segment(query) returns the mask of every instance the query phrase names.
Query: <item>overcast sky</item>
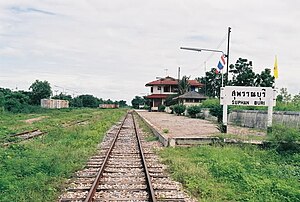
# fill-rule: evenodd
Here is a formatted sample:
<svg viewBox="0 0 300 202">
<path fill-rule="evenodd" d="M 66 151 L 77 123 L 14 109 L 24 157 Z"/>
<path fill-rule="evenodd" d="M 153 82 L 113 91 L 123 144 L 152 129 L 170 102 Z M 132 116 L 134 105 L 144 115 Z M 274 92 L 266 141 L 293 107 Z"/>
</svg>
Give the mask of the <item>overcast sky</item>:
<svg viewBox="0 0 300 202">
<path fill-rule="evenodd" d="M 243 0 L 153 0 L 149 1 L 139 0 L 0 0 L 0 87 L 27 90 L 36 79 L 50 81 L 53 91 L 66 91 L 70 94 L 92 94 L 100 98 L 118 100 L 124 99 L 130 102 L 135 95 L 141 96 L 149 93 L 149 89 L 145 87 L 146 83 L 167 75 L 177 77 L 177 68 L 181 66 L 181 75 L 186 75 L 192 78 L 203 76 L 206 62 L 206 70 L 216 66 L 220 57 L 218 53 L 184 51 L 180 50 L 180 46 L 226 50 L 227 44 L 227 28 L 232 27 L 230 47 L 230 64 L 235 62 L 240 57 L 253 61 L 254 72 L 259 73 L 265 68 L 273 68 L 275 55 L 278 57 L 279 79 L 275 81 L 278 88 L 287 87 L 289 92 L 297 95 L 300 91 L 300 56 L 299 52 L 300 42 L 299 38 L 300 34 L 300 1 L 296 0 Z"/>
</svg>

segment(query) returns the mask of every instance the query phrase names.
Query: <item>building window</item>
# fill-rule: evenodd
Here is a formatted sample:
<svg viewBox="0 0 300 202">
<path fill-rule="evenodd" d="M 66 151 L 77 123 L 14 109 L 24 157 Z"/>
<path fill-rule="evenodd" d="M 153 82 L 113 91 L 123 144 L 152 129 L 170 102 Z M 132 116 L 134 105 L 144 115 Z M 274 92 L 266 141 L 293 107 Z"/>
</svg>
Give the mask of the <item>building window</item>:
<svg viewBox="0 0 300 202">
<path fill-rule="evenodd" d="M 151 87 L 151 93 L 153 93 L 153 87 Z"/>
<path fill-rule="evenodd" d="M 164 86 L 164 92 L 170 92 L 170 86 Z"/>
</svg>

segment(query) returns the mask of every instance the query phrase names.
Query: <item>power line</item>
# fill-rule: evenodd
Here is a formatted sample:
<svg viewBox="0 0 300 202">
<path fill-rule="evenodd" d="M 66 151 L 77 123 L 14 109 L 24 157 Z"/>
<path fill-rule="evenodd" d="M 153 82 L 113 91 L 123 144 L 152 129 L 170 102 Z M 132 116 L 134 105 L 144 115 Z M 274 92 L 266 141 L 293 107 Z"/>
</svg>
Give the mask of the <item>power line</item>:
<svg viewBox="0 0 300 202">
<path fill-rule="evenodd" d="M 224 42 L 226 41 L 227 37 L 227 33 L 226 33 L 220 42 L 217 46 L 216 49 L 219 49 Z M 207 61 L 211 59 L 211 58 L 215 53 L 216 52 L 212 52 L 207 58 L 204 62 L 209 62 Z"/>
</svg>

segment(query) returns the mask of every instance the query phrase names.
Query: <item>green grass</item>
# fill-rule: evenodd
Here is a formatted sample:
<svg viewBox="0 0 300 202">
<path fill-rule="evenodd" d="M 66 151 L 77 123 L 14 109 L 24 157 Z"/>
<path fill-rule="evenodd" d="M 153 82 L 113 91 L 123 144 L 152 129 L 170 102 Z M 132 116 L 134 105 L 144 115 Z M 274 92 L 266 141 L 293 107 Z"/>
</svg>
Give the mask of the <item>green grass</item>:
<svg viewBox="0 0 300 202">
<path fill-rule="evenodd" d="M 158 140 L 158 137 L 155 136 L 152 131 L 145 122 L 144 120 L 137 115 L 135 115 L 135 119 L 137 120 L 138 125 L 146 135 L 145 139 L 147 142 L 156 141 Z"/>
<path fill-rule="evenodd" d="M 110 110 L 90 109 L 74 109 L 72 110 L 52 110 L 46 113 L 29 115 L 21 114 L 0 114 L 1 118 L 0 127 L 5 129 L 4 133 L 1 129 L 1 136 L 34 128 L 39 128 L 40 130 L 49 132 L 45 136 L 37 138 L 7 147 L 0 147 L 0 201 L 56 201 L 64 187 L 67 179 L 70 178 L 75 171 L 81 169 L 88 157 L 95 153 L 97 144 L 101 141 L 106 131 L 125 114 L 126 110 L 114 109 Z M 61 125 L 69 121 L 89 119 L 88 125 L 74 126 L 65 128 Z M 38 122 L 28 124 L 22 121 L 31 117 L 48 116 L 48 117 Z"/>
<path fill-rule="evenodd" d="M 159 152 L 164 162 L 169 165 L 169 169 L 174 179 L 182 183 L 188 192 L 189 192 L 200 201 L 300 201 L 300 153 L 291 154 L 285 153 L 280 154 L 273 150 L 263 150 L 253 146 L 231 146 L 227 145 L 222 147 L 218 146 L 205 146 L 186 148 L 167 148 Z"/>
<path fill-rule="evenodd" d="M 222 139 L 228 138 L 229 139 L 242 140 L 247 141 L 252 140 L 263 141 L 267 140 L 267 136 L 263 135 L 252 135 L 254 134 L 241 135 L 225 133 L 221 133 L 216 136 Z"/>
</svg>

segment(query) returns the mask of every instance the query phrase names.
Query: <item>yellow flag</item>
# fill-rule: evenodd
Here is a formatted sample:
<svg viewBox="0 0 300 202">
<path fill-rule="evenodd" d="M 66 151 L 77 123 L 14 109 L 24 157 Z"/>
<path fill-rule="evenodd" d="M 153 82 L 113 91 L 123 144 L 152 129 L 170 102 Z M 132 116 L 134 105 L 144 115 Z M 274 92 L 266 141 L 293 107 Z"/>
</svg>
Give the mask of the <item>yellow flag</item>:
<svg viewBox="0 0 300 202">
<path fill-rule="evenodd" d="M 278 76 L 278 67 L 277 60 L 277 56 L 275 56 L 274 70 L 274 76 L 277 80 Z"/>
</svg>

